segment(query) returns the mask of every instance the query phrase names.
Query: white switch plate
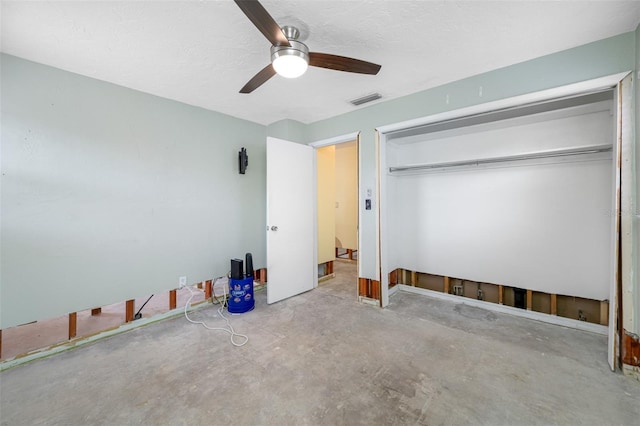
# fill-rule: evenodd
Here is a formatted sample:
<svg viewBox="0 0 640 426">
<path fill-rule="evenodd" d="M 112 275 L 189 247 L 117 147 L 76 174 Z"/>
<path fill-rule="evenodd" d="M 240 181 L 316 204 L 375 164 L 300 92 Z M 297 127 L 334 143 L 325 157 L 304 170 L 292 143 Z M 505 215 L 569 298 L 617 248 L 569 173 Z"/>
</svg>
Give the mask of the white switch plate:
<svg viewBox="0 0 640 426">
<path fill-rule="evenodd" d="M 179 278 L 179 288 L 186 287 L 187 283 L 187 278 L 186 276 L 182 276 L 180 277 Z"/>
</svg>

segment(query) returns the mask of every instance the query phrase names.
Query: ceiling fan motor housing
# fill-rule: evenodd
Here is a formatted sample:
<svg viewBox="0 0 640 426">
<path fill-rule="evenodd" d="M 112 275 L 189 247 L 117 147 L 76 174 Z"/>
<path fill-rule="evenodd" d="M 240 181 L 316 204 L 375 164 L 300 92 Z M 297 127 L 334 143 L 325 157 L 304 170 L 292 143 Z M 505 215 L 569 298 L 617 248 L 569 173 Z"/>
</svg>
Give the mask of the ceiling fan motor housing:
<svg viewBox="0 0 640 426">
<path fill-rule="evenodd" d="M 303 43 L 297 40 L 299 36 L 299 32 L 296 27 L 286 26 L 281 29 L 289 41 L 289 46 L 277 45 L 271 47 L 271 61 L 274 68 L 278 74 L 287 78 L 297 78 L 305 72 L 308 66 L 309 60 L 309 51 L 307 46 Z"/>
<path fill-rule="evenodd" d="M 307 46 L 303 43 L 295 40 L 289 40 L 290 46 L 271 46 L 271 62 L 275 61 L 278 57 L 283 56 L 297 56 L 303 58 L 308 64 L 309 60 L 309 50 Z"/>
</svg>

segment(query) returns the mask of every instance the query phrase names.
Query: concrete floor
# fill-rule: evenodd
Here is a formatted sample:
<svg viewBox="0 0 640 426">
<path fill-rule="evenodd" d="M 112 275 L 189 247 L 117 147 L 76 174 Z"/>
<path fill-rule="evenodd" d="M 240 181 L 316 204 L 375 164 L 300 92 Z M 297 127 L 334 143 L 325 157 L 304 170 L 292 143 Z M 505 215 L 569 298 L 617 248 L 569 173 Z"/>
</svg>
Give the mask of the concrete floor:
<svg viewBox="0 0 640 426">
<path fill-rule="evenodd" d="M 638 424 L 640 413 L 640 382 L 609 372 L 606 362 L 606 337 L 405 293 L 395 294 L 386 310 L 355 303 L 355 265 L 335 262 L 336 278 L 321 284 L 318 289 L 273 305 L 266 305 L 266 292 L 258 292 L 255 311 L 231 318 L 236 331 L 250 336 L 250 342 L 242 348 L 230 346 L 227 335 L 187 323 L 182 317 L 160 322 L 0 373 L 0 425 L 151 424 L 189 425 L 324 424 L 485 424 L 496 425 L 531 424 Z M 211 306 L 193 313 L 194 318 L 206 320 L 212 327 L 221 323 Z"/>
</svg>

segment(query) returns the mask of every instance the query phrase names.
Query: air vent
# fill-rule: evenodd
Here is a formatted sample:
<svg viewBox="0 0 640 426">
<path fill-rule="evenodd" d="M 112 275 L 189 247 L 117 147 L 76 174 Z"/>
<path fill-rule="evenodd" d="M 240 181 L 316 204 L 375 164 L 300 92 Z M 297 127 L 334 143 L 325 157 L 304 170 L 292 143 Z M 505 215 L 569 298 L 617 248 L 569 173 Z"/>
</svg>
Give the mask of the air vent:
<svg viewBox="0 0 640 426">
<path fill-rule="evenodd" d="M 382 96 L 378 93 L 373 93 L 350 101 L 350 103 L 356 106 L 357 106 L 376 100 L 381 98 Z"/>
</svg>

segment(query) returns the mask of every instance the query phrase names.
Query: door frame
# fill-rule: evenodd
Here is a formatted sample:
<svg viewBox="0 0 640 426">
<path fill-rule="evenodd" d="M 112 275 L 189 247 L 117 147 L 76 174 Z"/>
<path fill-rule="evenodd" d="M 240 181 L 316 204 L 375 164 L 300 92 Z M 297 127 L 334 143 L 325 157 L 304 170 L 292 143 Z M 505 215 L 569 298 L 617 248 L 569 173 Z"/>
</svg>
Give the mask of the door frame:
<svg viewBox="0 0 640 426">
<path fill-rule="evenodd" d="M 360 131 L 350 133 L 319 140 L 310 143 L 307 145 L 313 147 L 316 151 L 321 148 L 355 141 L 356 145 L 358 170 L 357 192 L 358 214 L 357 238 L 358 244 L 358 258 L 357 262 L 358 272 L 358 276 L 361 276 L 361 264 L 360 257 L 362 245 L 360 229 L 360 225 L 362 222 L 362 210 L 360 207 L 360 194 L 361 170 L 360 145 Z M 358 286 L 357 280 L 354 284 L 354 291 L 357 299 L 358 293 Z M 317 180 L 317 161 L 314 166 L 314 174 Z M 317 235 L 317 218 L 316 216 L 315 225 L 315 231 Z M 315 264 L 317 265 L 317 247 L 316 252 Z M 316 280 L 316 286 L 318 285 Z"/>
<path fill-rule="evenodd" d="M 615 117 L 614 131 L 619 132 L 618 137 L 613 143 L 619 145 L 621 152 L 622 167 L 614 165 L 616 172 L 616 179 L 622 178 L 622 182 L 634 179 L 634 172 L 631 168 L 631 160 L 627 157 L 633 153 L 633 143 L 631 134 L 632 118 L 630 100 L 632 96 L 632 85 L 623 86 L 623 80 L 633 74 L 631 70 L 620 73 L 536 92 L 440 113 L 406 121 L 378 127 L 379 137 L 379 147 L 378 166 L 380 173 L 380 260 L 382 307 L 388 305 L 389 289 L 389 267 L 386 249 L 388 245 L 389 237 L 387 225 L 386 199 L 387 195 L 387 173 L 385 172 L 387 140 L 391 135 L 430 124 L 450 120 L 543 102 L 558 98 L 574 96 L 607 89 L 618 91 L 620 100 L 627 99 L 627 104 L 621 109 L 617 103 L 614 107 L 620 115 Z M 620 281 L 622 290 L 634 288 L 628 271 L 624 270 L 621 278 L 618 274 L 618 267 L 612 268 L 612 279 L 610 287 L 610 311 L 608 352 L 608 360 L 612 370 L 619 366 L 620 342 L 616 327 L 622 328 L 624 319 L 621 312 L 617 312 L 619 292 L 617 288 Z M 621 253 L 618 253 L 612 242 L 611 254 L 614 266 L 618 262 L 631 268 L 633 263 L 634 245 L 632 241 L 635 235 L 631 215 L 620 215 L 620 205 L 613 201 L 612 208 L 616 215 L 612 219 L 612 226 L 615 231 L 615 217 L 620 218 L 623 231 L 619 234 Z M 623 209 L 633 204 L 635 197 L 633 193 L 636 189 L 623 184 L 621 196 Z M 620 122 L 622 116 L 626 118 L 621 127 Z M 629 309 L 632 302 L 627 302 L 625 308 Z M 616 183 L 614 179 L 614 193 L 616 192 Z M 640 312 L 635 312 L 636 317 Z"/>
</svg>

